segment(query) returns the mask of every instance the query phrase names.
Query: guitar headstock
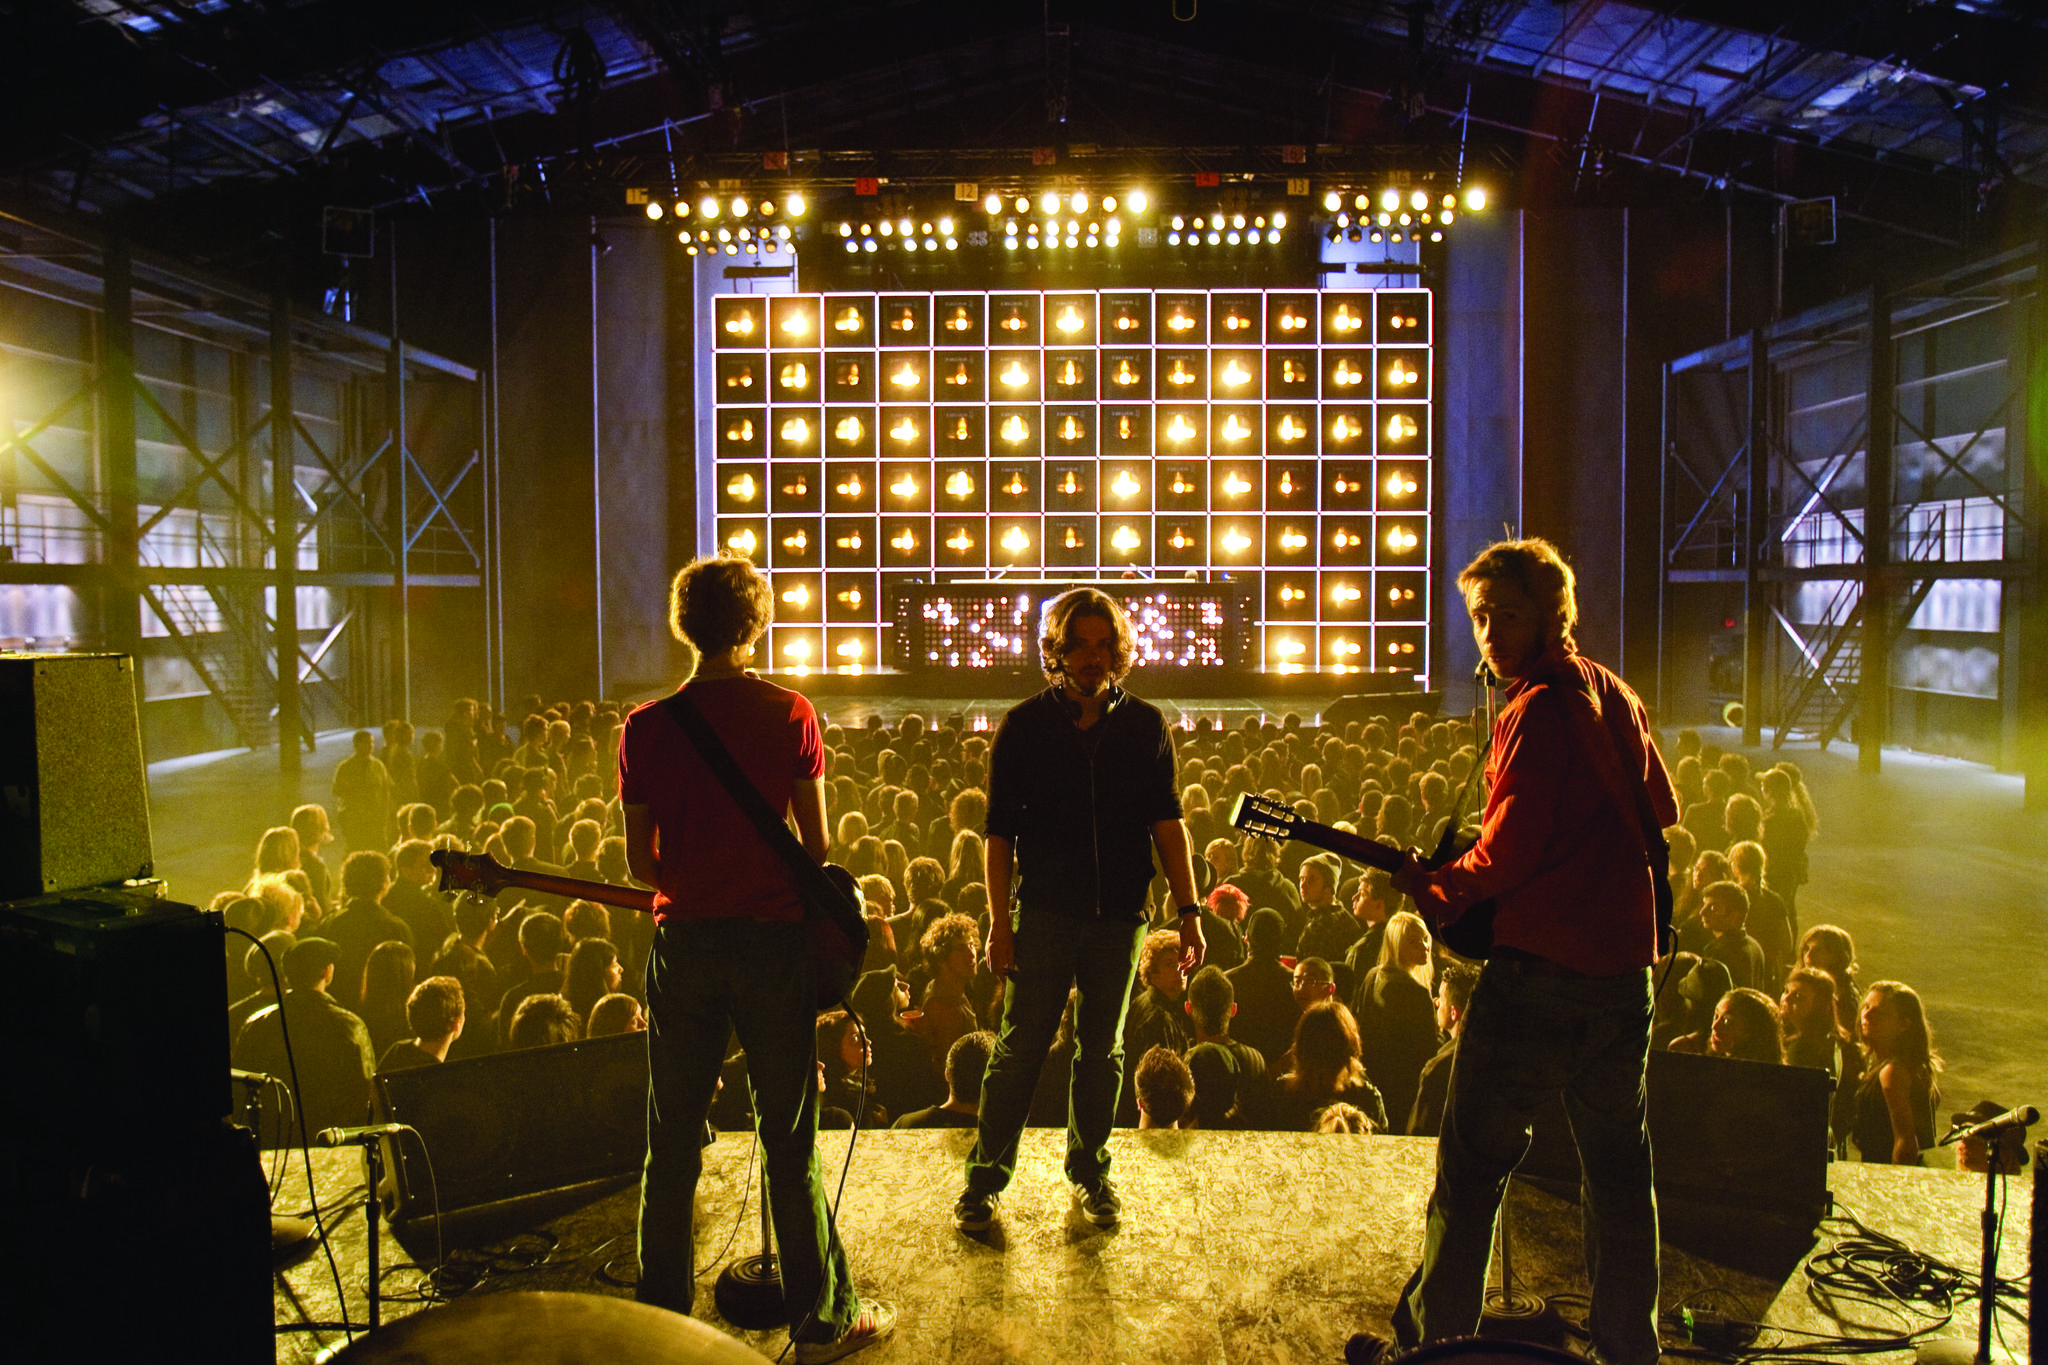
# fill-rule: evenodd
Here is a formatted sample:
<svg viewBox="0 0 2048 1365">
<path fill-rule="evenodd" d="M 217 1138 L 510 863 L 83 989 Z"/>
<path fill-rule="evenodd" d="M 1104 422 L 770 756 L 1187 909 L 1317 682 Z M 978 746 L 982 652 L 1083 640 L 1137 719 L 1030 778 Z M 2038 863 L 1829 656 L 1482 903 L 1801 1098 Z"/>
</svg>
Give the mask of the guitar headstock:
<svg viewBox="0 0 2048 1365">
<path fill-rule="evenodd" d="M 453 850 L 434 850 L 430 855 L 430 862 L 440 870 L 438 890 L 442 892 L 469 892 L 492 898 L 505 887 L 507 870 L 487 854 L 469 853 Z"/>
<path fill-rule="evenodd" d="M 1255 836 L 1283 843 L 1291 838 L 1302 820 L 1290 805 L 1259 794 L 1245 793 L 1236 797 L 1230 813 L 1230 825 Z"/>
</svg>

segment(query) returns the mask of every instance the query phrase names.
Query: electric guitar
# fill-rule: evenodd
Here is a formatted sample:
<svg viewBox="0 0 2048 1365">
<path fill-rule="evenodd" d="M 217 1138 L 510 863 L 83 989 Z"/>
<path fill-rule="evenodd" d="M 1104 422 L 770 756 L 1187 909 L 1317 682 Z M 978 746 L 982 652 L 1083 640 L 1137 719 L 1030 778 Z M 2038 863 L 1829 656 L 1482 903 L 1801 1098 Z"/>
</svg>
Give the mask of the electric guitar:
<svg viewBox="0 0 2048 1365">
<path fill-rule="evenodd" d="M 471 892 L 491 898 L 507 887 L 517 887 L 572 899 L 583 899 L 648 913 L 654 909 L 654 891 L 556 875 L 531 872 L 506 867 L 485 853 L 467 853 L 451 850 L 433 850 L 429 861 L 440 870 L 438 889 L 443 892 Z"/>
<path fill-rule="evenodd" d="M 1306 819 L 1284 803 L 1262 795 L 1246 793 L 1236 797 L 1229 816 L 1232 827 L 1277 843 L 1292 839 L 1390 873 L 1400 869 L 1406 853 L 1360 835 Z M 1495 902 L 1490 899 L 1469 906 L 1451 921 L 1430 923 L 1431 932 L 1452 952 L 1469 959 L 1485 959 L 1492 951 Z M 1423 862 L 1432 869 L 1463 853 L 1464 847 L 1454 845 L 1438 850 L 1438 855 Z"/>
</svg>

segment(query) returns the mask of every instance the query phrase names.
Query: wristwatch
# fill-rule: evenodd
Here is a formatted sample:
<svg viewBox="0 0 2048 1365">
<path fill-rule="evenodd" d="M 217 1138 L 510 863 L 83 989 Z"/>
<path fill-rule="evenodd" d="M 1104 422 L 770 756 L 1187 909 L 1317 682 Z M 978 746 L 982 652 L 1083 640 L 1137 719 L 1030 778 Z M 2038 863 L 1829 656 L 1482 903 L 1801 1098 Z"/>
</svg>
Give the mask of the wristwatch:
<svg viewBox="0 0 2048 1365">
<path fill-rule="evenodd" d="M 1190 903 L 1179 908 L 1177 915 L 1183 917 L 1193 914 L 1200 914 L 1202 907 L 1197 903 Z"/>
</svg>

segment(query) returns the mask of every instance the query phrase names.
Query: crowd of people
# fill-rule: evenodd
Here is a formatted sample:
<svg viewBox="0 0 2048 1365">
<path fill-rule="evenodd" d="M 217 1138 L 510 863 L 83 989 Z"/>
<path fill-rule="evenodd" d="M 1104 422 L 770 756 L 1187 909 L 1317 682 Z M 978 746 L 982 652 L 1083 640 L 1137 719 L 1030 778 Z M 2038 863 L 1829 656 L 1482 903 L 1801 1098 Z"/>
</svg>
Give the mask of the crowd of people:
<svg viewBox="0 0 2048 1365">
<path fill-rule="evenodd" d="M 284 1076 L 287 1022 L 307 1126 L 361 1121 L 375 1073 L 645 1028 L 643 977 L 654 930 L 644 913 L 522 890 L 453 899 L 435 890 L 434 848 L 486 853 L 509 868 L 630 885 L 616 773 L 625 708 L 609 702 L 549 703 L 526 697 L 517 726 L 467 700 L 424 736 L 402 721 L 356 734 L 326 804 L 305 804 L 257 838 L 248 882 L 215 898 L 230 923 L 262 939 L 286 992 L 278 1002 L 262 952 L 230 938 L 228 1027 L 237 1067 Z M 1454 810 L 1478 756 L 1471 724 L 1417 714 L 1407 720 L 1306 727 L 1294 716 L 1221 728 L 1205 719 L 1177 733 L 1178 780 L 1201 901 L 1206 964 L 1186 975 L 1166 882 L 1159 876 L 1124 1031 L 1120 1125 L 1435 1134 L 1475 969 L 1449 954 L 1385 875 L 1296 843 L 1278 845 L 1229 828 L 1231 799 L 1248 791 L 1286 802 L 1306 818 L 1400 847 L 1433 848 L 1446 820 L 1472 818 L 1478 794 Z M 1652 1047 L 1826 1070 L 1835 1081 L 1831 1136 L 1840 1155 L 1913 1164 L 1934 1141 L 1940 1061 L 1920 996 L 1898 981 L 1859 984 L 1854 940 L 1840 925 L 1802 925 L 1798 908 L 1820 819 L 1795 764 L 1762 771 L 1684 730 L 1668 752 L 1684 815 L 1668 832 L 1678 950 L 1662 964 Z M 817 1062 L 826 1124 L 971 1127 L 1007 984 L 985 961 L 991 912 L 984 835 L 989 736 L 961 722 L 914 715 L 824 730 L 829 857 L 856 877 L 873 933 L 853 1007 L 819 1016 Z M 1064 1124 L 1072 1009 L 1039 1081 L 1032 1123 Z M 726 1086 L 719 1103 L 726 1123 L 744 1123 L 745 1086 Z"/>
</svg>

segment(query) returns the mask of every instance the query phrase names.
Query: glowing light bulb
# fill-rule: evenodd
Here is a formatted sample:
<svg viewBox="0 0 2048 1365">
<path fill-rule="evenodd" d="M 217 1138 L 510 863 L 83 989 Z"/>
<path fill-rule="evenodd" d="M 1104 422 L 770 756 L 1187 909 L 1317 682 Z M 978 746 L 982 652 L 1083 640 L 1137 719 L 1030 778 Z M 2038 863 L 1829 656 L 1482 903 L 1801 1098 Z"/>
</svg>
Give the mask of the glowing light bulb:
<svg viewBox="0 0 2048 1365">
<path fill-rule="evenodd" d="M 975 490 L 975 481 L 968 472 L 955 470 L 946 477 L 945 492 L 950 496 L 963 499 L 972 496 Z"/>
<path fill-rule="evenodd" d="M 901 498 L 913 498 L 919 493 L 920 487 L 912 473 L 904 472 L 898 480 L 889 486 L 892 493 Z"/>
<path fill-rule="evenodd" d="M 836 594 L 837 600 L 849 606 L 859 606 L 864 597 L 858 588 L 851 588 Z"/>
<path fill-rule="evenodd" d="M 1398 497 L 1415 493 L 1419 486 L 1414 478 L 1397 470 L 1387 478 L 1384 487 L 1389 495 Z"/>
<path fill-rule="evenodd" d="M 1072 470 L 1067 470 L 1055 490 L 1067 496 L 1073 496 L 1079 494 L 1083 489 L 1076 472 Z"/>
<path fill-rule="evenodd" d="M 1062 332 L 1071 335 L 1084 329 L 1085 322 L 1074 305 L 1068 305 L 1063 308 L 1054 325 Z"/>
<path fill-rule="evenodd" d="M 1019 313 L 1012 310 L 1001 322 L 999 326 L 1006 331 L 1017 332 L 1024 330 L 1027 326 L 1026 319 Z"/>
<path fill-rule="evenodd" d="M 810 599 L 810 595 L 807 586 L 802 583 L 798 583 L 781 593 L 781 598 L 785 603 L 800 608 L 808 606 Z"/>
<path fill-rule="evenodd" d="M 1003 486 L 1003 491 L 1013 497 L 1022 497 L 1028 492 L 1028 485 L 1022 476 L 1021 471 L 1012 470 L 1009 479 Z"/>
<path fill-rule="evenodd" d="M 1296 486 L 1292 479 L 1291 471 L 1284 470 L 1277 486 L 1279 492 L 1284 496 L 1292 496 Z"/>
<path fill-rule="evenodd" d="M 783 492 L 793 498 L 802 498 L 807 494 L 808 488 L 807 478 L 799 474 L 783 485 Z"/>
<path fill-rule="evenodd" d="M 1021 525 L 1013 525 L 1007 529 L 1002 538 L 1001 543 L 1004 548 L 1013 553 L 1021 553 L 1029 549 L 1031 539 Z"/>
<path fill-rule="evenodd" d="M 1121 498 L 1130 498 L 1141 492 L 1141 486 L 1128 469 L 1121 469 L 1117 474 L 1111 485 L 1111 491 Z"/>
<path fill-rule="evenodd" d="M 965 552 L 971 550 L 975 544 L 974 537 L 964 528 L 960 528 L 945 541 L 946 546 L 958 552 Z"/>
<path fill-rule="evenodd" d="M 1064 530 L 1062 543 L 1065 549 L 1076 549 L 1081 548 L 1083 541 L 1079 531 L 1070 525 Z"/>
<path fill-rule="evenodd" d="M 1128 359 L 1121 359 L 1113 376 L 1113 381 L 1120 386 L 1126 387 L 1138 384 L 1141 377 L 1135 372 Z"/>
<path fill-rule="evenodd" d="M 1116 318 L 1113 324 L 1118 331 L 1131 331 L 1139 328 L 1143 325 L 1138 318 L 1127 312 L 1120 312 Z"/>
<path fill-rule="evenodd" d="M 1390 604 L 1397 604 L 1414 600 L 1415 594 L 1414 590 L 1397 587 L 1389 588 L 1388 597 Z"/>
<path fill-rule="evenodd" d="M 1176 525 L 1169 539 L 1169 544 L 1176 550 L 1185 550 L 1191 548 L 1197 543 L 1184 527 Z"/>
<path fill-rule="evenodd" d="M 1341 659 L 1358 655 L 1363 647 L 1357 642 L 1340 638 L 1332 642 L 1331 651 L 1332 655 Z"/>
<path fill-rule="evenodd" d="M 864 426 L 859 416 L 849 415 L 836 423 L 834 427 L 834 437 L 842 443 L 851 444 L 859 443 L 864 434 Z"/>
<path fill-rule="evenodd" d="M 965 306 L 955 308 L 954 312 L 945 325 L 947 329 L 959 332 L 971 331 L 974 324 L 972 315 Z"/>
<path fill-rule="evenodd" d="M 1276 644 L 1276 653 L 1286 657 L 1298 657 L 1305 652 L 1306 647 L 1301 641 L 1293 639 L 1283 639 Z"/>
<path fill-rule="evenodd" d="M 1196 491 L 1195 486 L 1182 471 L 1176 471 L 1170 489 L 1174 494 L 1183 496 Z"/>
<path fill-rule="evenodd" d="M 1305 364 L 1300 364 L 1291 358 L 1283 358 L 1282 381 L 1287 384 L 1298 384 L 1306 381 L 1309 373 Z"/>
<path fill-rule="evenodd" d="M 912 388 L 917 386 L 920 381 L 920 377 L 915 367 L 906 361 L 891 376 L 891 383 L 899 387 Z"/>
<path fill-rule="evenodd" d="M 1111 537 L 1111 545 L 1122 553 L 1130 554 L 1139 548 L 1141 541 L 1135 529 L 1128 525 L 1120 525 Z"/>
<path fill-rule="evenodd" d="M 751 529 L 742 529 L 727 538 L 727 546 L 742 555 L 751 556 L 757 548 L 757 538 Z"/>
<path fill-rule="evenodd" d="M 1389 531 L 1386 542 L 1390 549 L 1401 551 L 1413 549 L 1418 543 L 1418 537 L 1414 531 L 1398 526 Z"/>
<path fill-rule="evenodd" d="M 1306 317 L 1290 309 L 1282 313 L 1278 324 L 1280 331 L 1289 332 L 1300 330 L 1308 326 L 1310 320 Z"/>
<path fill-rule="evenodd" d="M 725 433 L 728 440 L 736 442 L 751 442 L 754 438 L 755 431 L 751 419 L 741 419 L 739 422 L 729 427 Z"/>
<path fill-rule="evenodd" d="M 809 323 L 808 315 L 805 311 L 799 310 L 788 313 L 781 324 L 781 328 L 788 336 L 797 337 L 807 335 Z"/>
<path fill-rule="evenodd" d="M 1223 489 L 1226 494 L 1233 497 L 1244 495 L 1252 490 L 1252 485 L 1242 477 L 1240 473 L 1234 470 L 1227 473 L 1223 485 Z"/>
<path fill-rule="evenodd" d="M 1182 310 L 1177 308 L 1166 324 L 1169 330 L 1178 333 L 1185 332 L 1194 328 L 1198 325 L 1195 319 Z"/>
<path fill-rule="evenodd" d="M 1082 377 L 1080 369 L 1076 361 L 1069 357 L 1063 364 L 1057 375 L 1057 382 L 1064 386 L 1074 386 L 1081 383 Z"/>
<path fill-rule="evenodd" d="M 1244 439 L 1252 434 L 1252 429 L 1242 421 L 1238 414 L 1233 413 L 1228 416 L 1222 429 L 1222 434 L 1225 439 L 1233 441 Z"/>
<path fill-rule="evenodd" d="M 1013 359 L 998 377 L 1004 385 L 1014 388 L 1023 387 L 1029 383 L 1029 375 L 1018 360 Z"/>
<path fill-rule="evenodd" d="M 956 364 L 955 371 L 944 380 L 946 384 L 956 386 L 963 386 L 971 384 L 972 378 L 968 365 L 964 361 Z"/>
<path fill-rule="evenodd" d="M 745 366 L 727 376 L 725 383 L 728 388 L 751 388 L 753 384 L 753 378 L 751 366 Z"/>
<path fill-rule="evenodd" d="M 802 444 L 809 439 L 810 431 L 807 421 L 802 417 L 787 419 L 780 428 L 782 440 L 792 444 Z"/>
<path fill-rule="evenodd" d="M 1176 386 L 1185 386 L 1195 382 L 1196 376 L 1190 372 L 1181 358 L 1176 358 L 1172 369 L 1167 376 L 1168 382 Z"/>
<path fill-rule="evenodd" d="M 1169 426 L 1166 433 L 1169 439 L 1178 442 L 1183 442 L 1192 438 L 1196 433 L 1183 414 L 1176 414 Z"/>
<path fill-rule="evenodd" d="M 779 381 L 783 388 L 800 389 L 808 386 L 809 378 L 807 366 L 801 362 L 795 362 L 784 366 L 780 372 Z"/>
<path fill-rule="evenodd" d="M 1251 547 L 1252 541 L 1237 526 L 1233 526 L 1226 531 L 1222 541 L 1224 548 L 1232 554 L 1242 553 Z"/>
<path fill-rule="evenodd" d="M 1390 384 L 1397 386 L 1413 385 L 1418 381 L 1418 372 L 1411 367 L 1411 362 L 1397 361 L 1388 369 L 1387 376 Z"/>
<path fill-rule="evenodd" d="M 891 329 L 907 333 L 915 331 L 917 324 L 914 310 L 904 306 L 890 323 Z"/>
<path fill-rule="evenodd" d="M 1085 429 L 1078 419 L 1073 415 L 1069 414 L 1064 419 L 1059 429 L 1059 434 L 1062 440 L 1070 442 L 1078 440 L 1085 436 Z"/>
<path fill-rule="evenodd" d="M 969 440 L 971 436 L 971 432 L 968 418 L 964 415 L 957 417 L 952 435 L 954 440 L 963 442 Z"/>
<path fill-rule="evenodd" d="M 1240 362 L 1234 357 L 1227 362 L 1222 376 L 1223 380 L 1227 385 L 1236 386 L 1249 382 L 1251 375 Z"/>
<path fill-rule="evenodd" d="M 1281 586 L 1277 596 L 1284 606 L 1307 600 L 1308 595 L 1306 591 L 1290 584 Z"/>
<path fill-rule="evenodd" d="M 1127 440 L 1131 438 L 1133 429 L 1132 419 L 1127 413 L 1118 417 L 1118 434 L 1121 439 Z"/>
<path fill-rule="evenodd" d="M 1354 312 L 1349 303 L 1340 303 L 1332 318 L 1333 330 L 1341 332 L 1358 330 L 1364 326 L 1364 319 L 1361 312 Z"/>
<path fill-rule="evenodd" d="M 864 323 L 863 315 L 857 307 L 847 307 L 837 314 L 833 325 L 835 330 L 847 334 L 857 333 L 862 330 Z"/>
<path fill-rule="evenodd" d="M 835 652 L 842 657 L 856 660 L 864 656 L 865 651 L 863 643 L 857 639 L 849 639 L 838 645 Z"/>
<path fill-rule="evenodd" d="M 725 329 L 729 334 L 741 336 L 751 336 L 755 329 L 754 315 L 749 311 L 742 310 L 735 313 L 725 324 Z"/>
<path fill-rule="evenodd" d="M 1294 528 L 1288 528 L 1282 531 L 1280 539 L 1281 546 L 1288 550 L 1298 550 L 1306 548 L 1309 542 L 1307 536 Z"/>
<path fill-rule="evenodd" d="M 1338 549 L 1351 549 L 1359 547 L 1362 542 L 1360 536 L 1352 531 L 1340 528 L 1332 534 L 1332 545 Z"/>
<path fill-rule="evenodd" d="M 1251 319 L 1232 312 L 1226 316 L 1224 322 L 1225 330 L 1233 332 L 1249 329 L 1252 325 Z"/>
<path fill-rule="evenodd" d="M 1333 491 L 1338 494 L 1355 494 L 1361 490 L 1362 485 L 1359 481 L 1340 472 L 1333 479 Z"/>
<path fill-rule="evenodd" d="M 728 481 L 726 488 L 727 495 L 739 502 L 751 502 L 755 500 L 758 490 L 755 481 L 750 473 L 741 473 Z"/>
<path fill-rule="evenodd" d="M 1345 414 L 1341 414 L 1332 421 L 1331 435 L 1334 440 L 1343 441 L 1354 439 L 1362 434 L 1362 426 L 1356 418 Z"/>
<path fill-rule="evenodd" d="M 1412 438 L 1418 434 L 1419 429 L 1414 419 L 1406 414 L 1396 413 L 1389 420 L 1385 429 L 1389 440 L 1403 440 Z"/>
<path fill-rule="evenodd" d="M 891 427 L 889 433 L 892 438 L 900 442 L 908 442 L 913 440 L 919 435 L 919 430 L 913 418 L 907 414 L 900 419 L 898 423 Z"/>
<path fill-rule="evenodd" d="M 839 369 L 837 382 L 844 387 L 857 387 L 860 382 L 860 366 L 858 362 L 846 362 Z"/>
<path fill-rule="evenodd" d="M 1004 440 L 1013 443 L 1020 443 L 1029 437 L 1030 431 L 1028 424 L 1021 415 L 1013 413 L 1006 418 L 999 429 L 999 433 Z"/>
<path fill-rule="evenodd" d="M 863 541 L 862 537 L 858 531 L 853 531 L 836 539 L 835 544 L 840 548 L 852 551 L 857 551 L 862 547 Z"/>
<path fill-rule="evenodd" d="M 785 645 L 783 651 L 786 657 L 799 661 L 808 660 L 811 654 L 811 646 L 808 640 L 800 637 L 791 640 Z"/>
<path fill-rule="evenodd" d="M 1348 387 L 1358 385 L 1363 378 L 1361 370 L 1355 364 L 1341 359 L 1337 364 L 1333 374 L 1333 383 L 1339 387 Z"/>
</svg>

